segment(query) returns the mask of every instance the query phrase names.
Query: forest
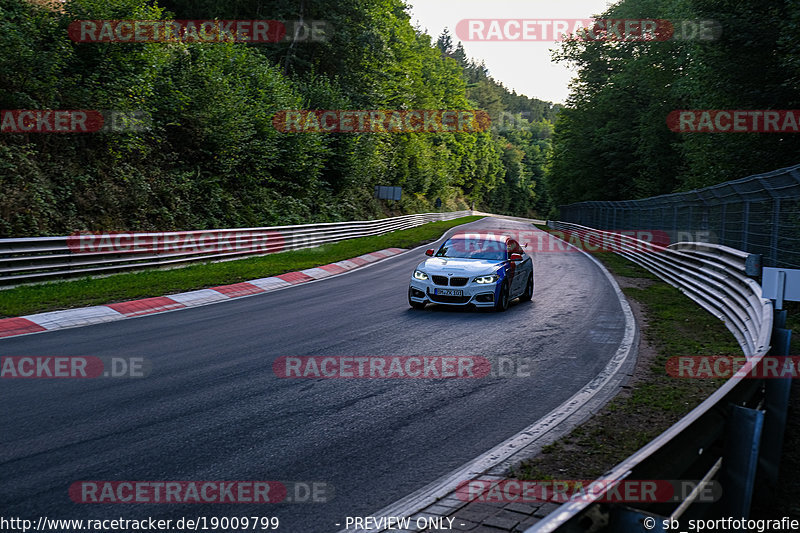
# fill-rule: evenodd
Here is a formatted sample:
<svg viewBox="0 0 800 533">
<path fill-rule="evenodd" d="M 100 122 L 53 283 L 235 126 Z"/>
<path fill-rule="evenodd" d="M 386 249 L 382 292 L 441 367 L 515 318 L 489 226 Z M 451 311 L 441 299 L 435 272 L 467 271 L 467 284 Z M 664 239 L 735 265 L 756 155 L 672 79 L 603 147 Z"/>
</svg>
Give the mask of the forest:
<svg viewBox="0 0 800 533">
<path fill-rule="evenodd" d="M 800 163 L 800 134 L 789 132 L 676 132 L 667 127 L 670 113 L 681 110 L 796 110 L 800 105 L 800 42 L 797 38 L 800 21 L 800 3 L 795 0 L 761 0 L 752 3 L 733 0 L 622 0 L 601 15 L 607 19 L 662 19 L 673 21 L 676 28 L 708 22 L 721 31 L 703 37 L 691 31 L 679 32 L 669 40 L 635 41 L 592 39 L 566 41 L 555 50 L 553 59 L 577 67 L 577 75 L 570 86 L 570 95 L 558 117 L 553 135 L 552 152 L 546 170 L 546 186 L 553 206 L 588 200 L 626 200 L 695 189 Z"/>
<path fill-rule="evenodd" d="M 667 118 L 680 110 L 790 110 L 800 108 L 800 43 L 796 36 L 800 21 L 798 0 L 622 0 L 596 16 L 606 19 L 660 19 L 682 24 L 714 23 L 714 38 L 677 33 L 668 40 L 569 39 L 553 45 L 552 60 L 574 67 L 576 74 L 564 105 L 515 93 L 493 78 L 487 66 L 473 60 L 447 30 L 434 38 L 412 23 L 408 7 L 402 0 L 0 0 L 0 109 L 18 113 L 0 126 L 0 237 L 59 235 L 81 231 L 154 231 L 262 226 L 363 219 L 437 210 L 475 209 L 519 216 L 557 217 L 557 206 L 580 201 L 632 199 L 694 189 L 798 163 L 799 134 L 674 132 Z M 285 132 L 276 127 L 273 118 L 289 110 L 461 110 L 488 113 L 492 127 L 482 131 L 336 132 Z M 89 42 L 74 39 L 75 21 L 282 20 L 289 31 L 265 42 Z M 24 110 L 87 110 L 89 118 L 105 112 L 106 126 L 93 133 L 21 132 L 7 126 Z M 375 185 L 402 186 L 404 197 L 398 202 L 373 198 Z"/>
<path fill-rule="evenodd" d="M 560 106 L 511 92 L 492 77 L 486 66 L 472 61 L 446 31 L 435 39 L 414 26 L 402 0 L 232 0 L 223 2 L 207 0 L 0 0 L 0 109 L 13 112 L 0 135 L 0 238 L 67 234 L 84 231 L 155 231 L 264 226 L 374 218 L 408 213 L 475 208 L 498 213 L 532 215 L 549 208 L 544 179 L 553 128 Z M 296 110 L 482 110 L 489 113 L 493 127 L 484 131 L 297 133 L 279 131 L 272 122 L 277 112 Z M 88 34 L 94 42 L 74 38 L 75 21 L 274 20 L 299 29 L 271 42 L 135 42 L 101 42 L 98 32 Z M 90 118 L 101 112 L 107 126 L 88 134 L 21 131 L 12 126 L 26 110 L 86 110 Z M 404 194 L 399 202 L 374 199 L 375 185 L 401 186 Z M 304 33 L 315 20 L 325 24 L 314 40 Z"/>
</svg>

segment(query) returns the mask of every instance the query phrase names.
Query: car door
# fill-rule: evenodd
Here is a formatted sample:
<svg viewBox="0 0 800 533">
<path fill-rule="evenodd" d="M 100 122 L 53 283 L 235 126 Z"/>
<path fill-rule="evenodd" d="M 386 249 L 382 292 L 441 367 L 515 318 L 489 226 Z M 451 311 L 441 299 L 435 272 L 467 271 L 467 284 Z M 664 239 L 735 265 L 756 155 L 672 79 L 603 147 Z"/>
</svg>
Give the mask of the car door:
<svg viewBox="0 0 800 533">
<path fill-rule="evenodd" d="M 523 259 L 518 266 L 517 274 L 520 280 L 520 294 L 524 293 L 526 288 L 528 279 L 533 273 L 533 264 L 531 256 L 530 256 L 523 251 L 521 254 Z"/>
<path fill-rule="evenodd" d="M 510 292 L 511 296 L 514 297 L 521 294 L 524 290 L 527 279 L 526 261 L 527 257 L 520 245 L 515 240 L 510 240 L 507 242 L 509 258 L 511 254 L 518 254 L 522 255 L 522 261 L 509 261 L 510 263 L 509 271 L 513 276 L 511 281 Z"/>
</svg>

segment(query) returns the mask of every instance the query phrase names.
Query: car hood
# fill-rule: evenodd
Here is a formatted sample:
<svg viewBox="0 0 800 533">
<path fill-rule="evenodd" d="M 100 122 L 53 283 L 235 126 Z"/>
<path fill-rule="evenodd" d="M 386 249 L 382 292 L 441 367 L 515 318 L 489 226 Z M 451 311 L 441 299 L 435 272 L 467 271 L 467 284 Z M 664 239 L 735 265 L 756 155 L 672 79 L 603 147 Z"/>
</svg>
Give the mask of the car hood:
<svg viewBox="0 0 800 533">
<path fill-rule="evenodd" d="M 430 258 L 419 264 L 417 268 L 431 274 L 443 273 L 447 273 L 467 275 L 475 275 L 490 274 L 499 268 L 503 263 L 503 261 L 476 259 L 450 258 Z"/>
</svg>

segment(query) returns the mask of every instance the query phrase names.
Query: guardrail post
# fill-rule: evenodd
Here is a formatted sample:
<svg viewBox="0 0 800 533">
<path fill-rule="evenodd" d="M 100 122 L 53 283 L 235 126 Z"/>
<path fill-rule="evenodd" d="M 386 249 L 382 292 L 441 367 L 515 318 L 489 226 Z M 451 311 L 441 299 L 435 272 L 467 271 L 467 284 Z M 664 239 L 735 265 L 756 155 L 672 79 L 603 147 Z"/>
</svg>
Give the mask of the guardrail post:
<svg viewBox="0 0 800 533">
<path fill-rule="evenodd" d="M 770 240 L 770 248 L 769 253 L 771 265 L 769 266 L 778 266 L 778 247 L 780 223 L 781 202 L 780 198 L 774 198 L 773 201 Z"/>
<path fill-rule="evenodd" d="M 774 485 L 778 483 L 779 469 L 792 381 L 791 377 L 767 379 L 765 385 L 765 416 L 762 443 L 762 450 L 759 465 L 768 483 Z M 782 357 L 789 356 L 790 350 L 791 330 L 785 328 L 787 310 L 775 311 L 774 318 L 774 326 L 772 334 L 772 348 L 770 352 L 771 356 Z M 784 365 L 779 365 L 780 369 Z"/>
<path fill-rule="evenodd" d="M 742 230 L 741 249 L 746 251 L 748 247 L 748 238 L 750 230 L 750 202 L 746 200 L 743 203 L 743 219 Z"/>
<path fill-rule="evenodd" d="M 673 208 L 672 221 L 673 239 L 677 240 L 678 230 L 678 206 L 674 204 Z"/>
<path fill-rule="evenodd" d="M 726 424 L 726 434 L 723 457 L 723 470 L 720 480 L 722 488 L 722 501 L 723 515 L 735 517 L 748 518 L 751 504 L 759 453 L 759 449 L 764 419 L 764 411 L 744 407 L 737 405 L 731 405 L 731 413 Z"/>
</svg>

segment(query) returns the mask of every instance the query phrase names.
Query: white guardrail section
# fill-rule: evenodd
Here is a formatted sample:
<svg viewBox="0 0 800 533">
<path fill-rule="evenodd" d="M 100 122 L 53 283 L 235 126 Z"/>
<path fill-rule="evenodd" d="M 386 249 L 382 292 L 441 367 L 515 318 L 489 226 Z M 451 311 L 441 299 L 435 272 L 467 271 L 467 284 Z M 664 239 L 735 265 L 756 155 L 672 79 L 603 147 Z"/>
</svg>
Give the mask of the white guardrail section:
<svg viewBox="0 0 800 533">
<path fill-rule="evenodd" d="M 749 253 L 727 247 L 708 243 L 682 242 L 663 247 L 644 242 L 628 236 L 569 223 L 550 221 L 549 226 L 553 229 L 577 234 L 583 237 L 600 236 L 597 241 L 602 242 L 602 235 L 613 236 L 613 241 L 619 248 L 618 254 L 643 267 L 677 288 L 705 309 L 722 320 L 736 338 L 746 356 L 764 354 L 769 347 L 772 327 L 772 307 L 769 300 L 761 298 L 761 285 L 745 275 L 745 261 Z"/>
<path fill-rule="evenodd" d="M 755 367 L 769 350 L 773 321 L 773 310 L 769 300 L 761 298 L 761 286 L 745 275 L 745 252 L 727 247 L 707 243 L 681 242 L 665 247 L 655 246 L 615 232 L 607 232 L 569 223 L 549 221 L 548 225 L 551 229 L 580 235 L 582 241 L 589 236 L 613 235 L 612 242 L 619 246 L 619 254 L 650 271 L 668 283 L 678 288 L 694 301 L 722 320 L 738 341 L 744 353 Z M 700 425 L 740 390 L 741 379 L 733 377 L 689 413 L 655 439 L 613 468 L 603 476 L 604 483 L 586 489 L 593 497 L 565 503 L 529 529 L 525 533 L 539 533 L 559 531 L 585 531 L 574 522 L 590 516 L 607 491 L 615 485 L 614 480 L 636 479 L 637 473 L 659 463 L 670 464 L 676 453 L 697 457 L 699 451 L 692 449 L 684 450 L 687 435 L 694 435 Z M 673 516 L 679 516 L 682 506 Z"/>
<path fill-rule="evenodd" d="M 421 225 L 429 222 L 450 220 L 471 215 L 471 211 L 416 214 L 376 220 L 266 227 L 147 233 L 76 234 L 68 236 L 0 239 L 0 285 L 20 284 L 55 278 L 96 275 L 133 269 L 173 266 L 196 261 L 218 261 L 311 247 L 353 238 L 384 234 Z"/>
</svg>

